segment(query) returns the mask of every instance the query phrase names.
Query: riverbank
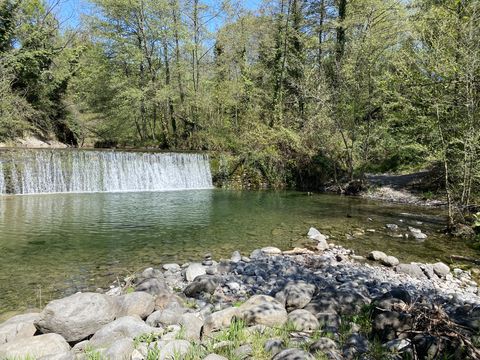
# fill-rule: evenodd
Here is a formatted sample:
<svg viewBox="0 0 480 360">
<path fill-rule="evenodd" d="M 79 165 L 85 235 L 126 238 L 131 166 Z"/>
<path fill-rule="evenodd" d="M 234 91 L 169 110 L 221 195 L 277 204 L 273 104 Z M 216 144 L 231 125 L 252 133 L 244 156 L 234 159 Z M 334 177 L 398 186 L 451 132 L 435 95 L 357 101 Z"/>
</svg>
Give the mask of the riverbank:
<svg viewBox="0 0 480 360">
<path fill-rule="evenodd" d="M 474 345 L 480 324 L 478 287 L 468 272 L 457 269 L 450 270 L 446 264 L 398 264 L 398 260 L 376 251 L 368 256 L 376 260 L 370 263 L 346 249 L 332 244 L 325 246 L 325 239 L 311 231 L 312 243 L 318 243 L 315 251 L 299 248 L 283 252 L 273 246 L 254 251 L 247 257 L 235 251 L 229 260 L 214 261 L 209 254 L 199 263 L 165 264 L 159 269 L 148 268 L 140 274 L 129 277 L 105 291 L 99 289 L 97 293 L 78 293 L 66 298 L 50 302 L 41 313 L 17 316 L 0 325 L 0 358 L 31 356 L 44 359 L 148 359 L 354 359 L 361 355 L 374 359 L 394 359 L 414 355 L 421 359 L 431 355 L 435 358 L 454 353 L 459 356 L 474 358 L 479 354 Z"/>
</svg>

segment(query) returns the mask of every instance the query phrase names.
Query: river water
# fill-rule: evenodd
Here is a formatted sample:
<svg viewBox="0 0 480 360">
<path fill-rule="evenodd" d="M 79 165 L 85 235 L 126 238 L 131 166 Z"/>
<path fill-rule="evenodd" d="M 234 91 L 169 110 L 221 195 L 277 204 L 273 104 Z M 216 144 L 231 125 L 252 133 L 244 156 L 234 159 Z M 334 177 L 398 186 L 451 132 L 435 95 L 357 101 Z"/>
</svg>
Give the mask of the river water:
<svg viewBox="0 0 480 360">
<path fill-rule="evenodd" d="M 70 194 L 54 194 L 0 197 L 0 317 L 8 312 L 40 307 L 50 300 L 82 290 L 92 290 L 100 286 L 106 286 L 116 279 L 150 266 L 157 266 L 169 262 L 182 262 L 201 259 L 205 253 L 212 253 L 215 259 L 228 256 L 237 249 L 246 254 L 256 248 L 273 245 L 286 250 L 309 242 L 305 235 L 311 225 L 331 237 L 330 241 L 355 249 L 358 254 L 364 255 L 372 250 L 381 250 L 398 257 L 402 262 L 447 260 L 450 254 L 477 255 L 461 241 L 454 240 L 442 234 L 444 219 L 442 211 L 417 207 L 381 203 L 365 199 L 324 194 L 311 196 L 298 192 L 243 192 L 212 189 L 191 191 Z M 418 227 L 428 234 L 428 238 L 423 244 L 410 239 L 392 237 L 385 228 L 386 223 L 397 223 L 405 234 L 408 225 Z"/>
</svg>

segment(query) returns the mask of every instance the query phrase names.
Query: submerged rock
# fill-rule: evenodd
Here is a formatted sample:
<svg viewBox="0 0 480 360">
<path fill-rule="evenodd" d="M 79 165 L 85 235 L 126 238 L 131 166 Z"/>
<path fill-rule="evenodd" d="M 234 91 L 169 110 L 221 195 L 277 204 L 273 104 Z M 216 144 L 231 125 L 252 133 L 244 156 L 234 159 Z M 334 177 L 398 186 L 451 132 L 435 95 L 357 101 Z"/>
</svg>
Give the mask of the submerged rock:
<svg viewBox="0 0 480 360">
<path fill-rule="evenodd" d="M 427 235 L 423 233 L 420 229 L 412 227 L 408 227 L 409 233 L 409 234 L 417 240 L 425 240 L 427 237 Z"/>
</svg>

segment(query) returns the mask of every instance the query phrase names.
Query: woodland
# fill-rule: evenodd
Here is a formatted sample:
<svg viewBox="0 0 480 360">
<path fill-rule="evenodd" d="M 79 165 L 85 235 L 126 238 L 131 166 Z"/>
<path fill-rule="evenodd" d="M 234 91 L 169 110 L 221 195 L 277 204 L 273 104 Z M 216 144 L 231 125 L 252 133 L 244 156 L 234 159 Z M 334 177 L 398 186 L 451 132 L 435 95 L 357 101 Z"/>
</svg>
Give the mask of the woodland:
<svg viewBox="0 0 480 360">
<path fill-rule="evenodd" d="M 365 173 L 401 173 L 435 168 L 440 190 L 451 204 L 450 217 L 454 221 L 456 208 L 460 213 L 474 205 L 480 190 L 480 0 L 264 0 L 256 10 L 249 9 L 243 1 L 161 0 L 91 0 L 77 27 L 59 19 L 63 0 L 0 0 L 0 143 L 31 134 L 56 139 L 75 147 L 153 148 L 165 150 L 208 151 L 217 163 L 216 177 L 229 177 L 240 165 L 245 172 L 256 174 L 272 187 L 291 186 L 317 188 L 321 185 L 361 179 Z"/>
</svg>

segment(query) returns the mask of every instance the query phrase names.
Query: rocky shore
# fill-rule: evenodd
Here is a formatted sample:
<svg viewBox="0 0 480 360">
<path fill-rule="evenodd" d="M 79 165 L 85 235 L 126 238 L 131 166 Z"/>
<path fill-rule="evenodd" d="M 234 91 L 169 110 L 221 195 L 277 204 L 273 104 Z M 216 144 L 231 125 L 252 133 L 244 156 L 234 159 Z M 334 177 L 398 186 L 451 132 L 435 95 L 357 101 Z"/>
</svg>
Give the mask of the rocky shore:
<svg viewBox="0 0 480 360">
<path fill-rule="evenodd" d="M 256 250 L 246 256 L 235 251 L 229 259 L 216 261 L 208 254 L 199 263 L 164 264 L 161 269 L 149 268 L 114 285 L 108 290 L 95 293 L 79 293 L 49 303 L 42 312 L 18 315 L 0 324 L 0 359 L 40 359 L 44 360 L 97 359 L 204 359 L 211 360 L 234 359 L 264 359 L 283 360 L 306 359 L 479 359 L 480 302 L 479 289 L 467 271 L 451 269 L 445 264 L 401 264 L 395 257 L 373 250 L 368 259 L 355 255 L 352 251 L 327 242 L 327 237 L 310 228 L 309 237 L 318 243 L 315 251 L 297 248 L 285 252 L 272 246 Z"/>
</svg>

